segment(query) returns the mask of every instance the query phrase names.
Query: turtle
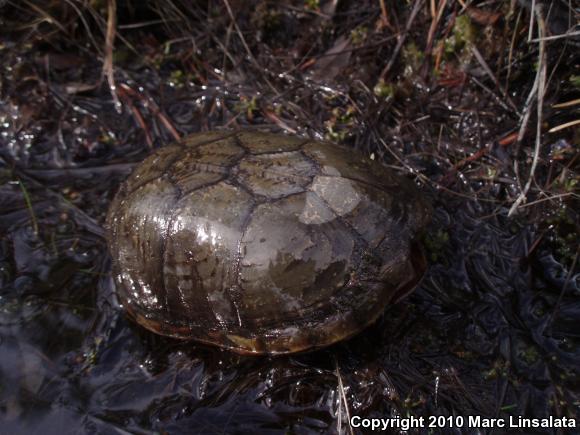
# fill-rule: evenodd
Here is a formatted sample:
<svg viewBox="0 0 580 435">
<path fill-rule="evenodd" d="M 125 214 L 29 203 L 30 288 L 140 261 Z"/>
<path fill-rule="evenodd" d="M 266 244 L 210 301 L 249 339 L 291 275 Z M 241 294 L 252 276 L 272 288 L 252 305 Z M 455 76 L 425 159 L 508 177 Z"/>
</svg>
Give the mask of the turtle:
<svg viewBox="0 0 580 435">
<path fill-rule="evenodd" d="M 353 336 L 378 319 L 388 305 L 396 303 L 416 287 L 427 267 L 420 240 L 433 212 L 430 203 L 414 182 L 355 150 L 329 142 L 284 134 L 250 130 L 201 132 L 187 136 L 178 143 L 159 148 L 137 166 L 117 191 L 107 213 L 106 225 L 114 282 L 119 302 L 132 320 L 157 334 L 209 344 L 243 354 L 275 355 L 318 349 Z"/>
</svg>

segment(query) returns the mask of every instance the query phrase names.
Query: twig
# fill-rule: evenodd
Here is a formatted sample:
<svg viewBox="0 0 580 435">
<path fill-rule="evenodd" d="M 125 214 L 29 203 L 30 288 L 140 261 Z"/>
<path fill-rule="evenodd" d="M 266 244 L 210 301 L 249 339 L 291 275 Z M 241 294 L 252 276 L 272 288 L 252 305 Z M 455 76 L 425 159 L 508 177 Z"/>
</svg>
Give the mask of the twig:
<svg viewBox="0 0 580 435">
<path fill-rule="evenodd" d="M 153 148 L 153 140 L 150 133 L 146 123 L 141 113 L 137 107 L 133 103 L 131 97 L 135 96 L 135 92 L 127 85 L 121 84 L 119 88 L 119 94 L 124 101 L 129 107 L 132 112 L 135 119 L 137 123 L 144 132 L 146 141 L 149 148 Z"/>
<path fill-rule="evenodd" d="M 539 62 L 538 71 L 536 75 L 537 89 L 537 113 L 536 138 L 532 164 L 530 171 L 529 177 L 524 188 L 508 212 L 508 216 L 512 216 L 521 203 L 525 200 L 530 187 L 533 180 L 535 171 L 538 163 L 541 145 L 541 133 L 543 108 L 547 70 L 546 40 L 540 39 L 539 44 Z M 546 27 L 542 12 L 542 5 L 534 3 L 534 10 L 538 26 L 538 31 L 540 38 L 544 36 L 546 32 Z"/>
<path fill-rule="evenodd" d="M 385 0 L 380 0 L 381 15 L 381 19 L 384 26 L 389 27 L 391 27 L 388 17 L 387 8 L 386 10 Z"/>
<path fill-rule="evenodd" d="M 580 199 L 580 195 L 577 195 L 571 192 L 567 192 L 567 193 L 558 194 L 554 195 L 544 198 L 540 199 L 521 205 L 520 208 L 525 208 L 533 206 L 546 201 L 553 201 L 559 199 L 570 197 L 577 199 L 577 200 Z"/>
<path fill-rule="evenodd" d="M 538 38 L 532 39 L 528 42 L 534 42 L 555 40 L 563 38 L 567 38 L 567 37 L 580 35 L 580 31 L 572 31 L 574 32 L 569 32 L 562 34 L 554 35 L 541 38 Z"/>
<path fill-rule="evenodd" d="M 530 21 L 528 35 L 528 42 L 531 42 L 533 32 L 534 24 L 534 13 L 536 9 L 536 0 L 532 0 L 532 3 L 530 11 Z"/>
<path fill-rule="evenodd" d="M 107 26 L 105 48 L 105 59 L 103 65 L 103 72 L 106 76 L 109 87 L 114 103 L 116 109 L 118 113 L 121 113 L 121 104 L 117 95 L 114 78 L 113 63 L 113 51 L 116 32 L 116 0 L 108 0 L 108 5 L 107 12 L 108 16 L 107 21 Z"/>
<path fill-rule="evenodd" d="M 445 8 L 448 0 L 441 0 L 437 9 L 436 7 L 436 11 L 432 11 L 433 18 L 429 29 L 428 34 L 426 49 L 426 53 L 429 54 L 431 53 L 435 32 L 442 16 L 443 11 Z M 433 10 L 434 2 L 432 2 L 431 7 Z"/>
</svg>

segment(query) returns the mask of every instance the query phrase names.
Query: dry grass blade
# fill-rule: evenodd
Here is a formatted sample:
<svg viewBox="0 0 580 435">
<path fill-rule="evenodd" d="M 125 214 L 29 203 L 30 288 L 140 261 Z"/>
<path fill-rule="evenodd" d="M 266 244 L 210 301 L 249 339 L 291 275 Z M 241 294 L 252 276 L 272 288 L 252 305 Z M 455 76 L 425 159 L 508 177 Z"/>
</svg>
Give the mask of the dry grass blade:
<svg viewBox="0 0 580 435">
<path fill-rule="evenodd" d="M 19 186 L 22 192 L 25 202 L 27 208 L 29 212 L 33 229 L 35 235 L 38 235 L 39 229 L 38 224 L 34 210 L 32 204 L 30 196 L 23 182 L 19 179 Z"/>
<path fill-rule="evenodd" d="M 263 69 L 258 62 L 252 52 L 244 37 L 242 32 L 237 23 L 230 4 L 228 0 L 223 0 L 227 10 L 229 16 L 240 39 L 249 58 L 254 65 L 258 70 L 263 71 Z M 279 93 L 271 82 L 264 76 L 264 80 L 272 90 L 278 94 Z"/>
<path fill-rule="evenodd" d="M 64 26 L 57 20 L 53 17 L 46 11 L 33 3 L 29 2 L 28 0 L 24 0 L 24 3 L 33 10 L 40 14 L 46 21 L 57 26 L 60 30 L 66 34 L 68 34 L 68 33 Z M 0 6 L 2 6 L 1 2 L 0 1 Z"/>
<path fill-rule="evenodd" d="M 554 104 L 551 106 L 554 108 L 564 108 L 573 106 L 578 105 L 580 105 L 580 99 L 573 99 L 575 100 L 567 101 L 562 103 Z"/>
<path fill-rule="evenodd" d="M 538 38 L 530 40 L 530 42 L 539 42 L 540 40 L 547 41 L 555 40 L 565 38 L 567 38 L 580 35 L 580 31 L 572 31 L 562 34 L 558 35 L 554 35 L 541 38 Z"/>
<path fill-rule="evenodd" d="M 525 200 L 532 183 L 539 159 L 541 144 L 541 134 L 543 107 L 545 92 L 547 69 L 546 43 L 543 38 L 546 33 L 546 25 L 543 16 L 542 5 L 534 3 L 534 10 L 538 28 L 540 39 L 538 43 L 539 47 L 538 71 L 532 92 L 536 92 L 537 113 L 536 136 L 532 163 L 528 179 L 524 187 L 508 212 L 508 216 L 512 216 L 518 208 Z M 527 118 L 522 122 L 522 126 L 518 139 L 522 140 Z M 529 116 L 530 110 L 528 108 L 524 117 Z"/>
<path fill-rule="evenodd" d="M 384 26 L 389 27 L 391 26 L 389 21 L 387 9 L 384 0 L 380 0 L 381 15 L 381 19 Z"/>
<path fill-rule="evenodd" d="M 341 375 L 337 360 L 335 359 L 335 371 L 338 381 L 338 388 L 340 397 L 339 400 L 344 406 L 347 418 L 349 431 L 351 435 L 354 435 L 353 429 L 350 425 L 350 418 L 351 420 L 349 408 Z M 337 426 L 338 432 L 340 435 L 342 422 L 341 423 L 342 416 L 339 412 Z M 342 406 L 338 409 L 342 410 Z"/>
<path fill-rule="evenodd" d="M 580 124 L 580 119 L 576 119 L 576 120 L 571 121 L 554 127 L 547 131 L 550 133 L 552 133 L 560 131 L 567 128 L 575 126 Z"/>
<path fill-rule="evenodd" d="M 105 59 L 103 65 L 103 74 L 105 74 L 114 103 L 116 109 L 120 114 L 121 108 L 121 104 L 118 97 L 114 78 L 113 57 L 114 42 L 116 33 L 116 0 L 108 0 L 107 16 L 107 26 L 105 48 Z"/>
<path fill-rule="evenodd" d="M 472 44 L 471 50 L 477 60 L 487 75 L 493 82 L 506 100 L 510 107 L 517 113 L 519 113 L 518 109 L 507 93 L 504 88 L 502 88 L 498 80 L 476 46 Z"/>
<path fill-rule="evenodd" d="M 385 80 L 387 76 L 394 64 L 397 58 L 399 53 L 405 42 L 407 36 L 424 2 L 424 0 L 416 0 L 413 7 L 406 24 L 404 32 L 399 37 L 395 48 L 389 61 L 382 71 L 380 75 L 380 80 Z"/>
<path fill-rule="evenodd" d="M 441 19 L 442 15 L 447 3 L 447 0 L 441 0 L 438 8 L 432 9 L 435 7 L 433 2 L 431 3 L 432 15 L 432 19 L 428 34 L 426 48 L 426 53 L 431 53 L 434 38 L 437 27 Z"/>
</svg>

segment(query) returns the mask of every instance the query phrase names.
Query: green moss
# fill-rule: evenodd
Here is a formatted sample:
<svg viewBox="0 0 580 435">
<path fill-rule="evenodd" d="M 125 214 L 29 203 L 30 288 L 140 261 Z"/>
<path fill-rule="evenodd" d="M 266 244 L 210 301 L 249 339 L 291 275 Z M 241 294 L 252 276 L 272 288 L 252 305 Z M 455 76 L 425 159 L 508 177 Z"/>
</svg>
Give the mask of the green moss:
<svg viewBox="0 0 580 435">
<path fill-rule="evenodd" d="M 235 105 L 235 109 L 239 114 L 244 112 L 248 119 L 252 119 L 255 114 L 258 110 L 258 106 L 256 96 L 252 96 L 251 98 L 245 96 L 241 96 L 240 101 Z"/>
<path fill-rule="evenodd" d="M 349 105 L 345 107 L 341 106 L 334 107 L 332 110 L 332 115 L 330 119 L 325 122 L 326 132 L 325 136 L 328 140 L 340 142 L 345 140 L 351 133 L 352 129 L 355 125 L 356 121 L 355 116 L 356 111 L 354 107 Z"/>
<path fill-rule="evenodd" d="M 461 15 L 456 18 L 452 34 L 447 38 L 445 39 L 444 46 L 444 52 L 447 57 L 454 55 L 461 55 L 463 51 L 469 47 L 469 45 L 474 43 L 477 37 L 477 32 L 468 15 Z"/>
<path fill-rule="evenodd" d="M 186 77 L 182 70 L 175 70 L 171 72 L 171 73 L 168 81 L 170 86 L 172 86 L 176 88 L 181 88 L 185 85 Z"/>
<path fill-rule="evenodd" d="M 378 83 L 375 86 L 373 90 L 374 94 L 378 97 L 387 99 L 393 97 L 395 93 L 395 89 L 393 85 L 389 83 L 386 83 L 384 80 L 380 79 Z"/>
<path fill-rule="evenodd" d="M 404 65 L 405 65 L 403 73 L 404 77 L 410 77 L 416 74 L 422 64 L 424 60 L 425 55 L 423 51 L 418 48 L 414 41 L 411 41 L 404 46 L 402 50 L 402 57 Z"/>
<path fill-rule="evenodd" d="M 572 85 L 577 88 L 580 88 L 580 75 L 573 75 L 571 76 L 570 76 L 569 80 Z"/>
<path fill-rule="evenodd" d="M 359 26 L 352 30 L 350 34 L 350 38 L 351 42 L 355 45 L 359 45 L 363 44 L 366 40 L 368 33 L 368 28 L 364 26 Z"/>
<path fill-rule="evenodd" d="M 495 361 L 492 368 L 484 373 L 484 380 L 491 380 L 496 379 L 500 377 L 506 378 L 508 375 L 509 363 L 504 360 L 500 359 Z"/>
<path fill-rule="evenodd" d="M 319 10 L 320 8 L 320 4 L 319 0 L 305 0 L 305 8 L 311 10 Z"/>
</svg>

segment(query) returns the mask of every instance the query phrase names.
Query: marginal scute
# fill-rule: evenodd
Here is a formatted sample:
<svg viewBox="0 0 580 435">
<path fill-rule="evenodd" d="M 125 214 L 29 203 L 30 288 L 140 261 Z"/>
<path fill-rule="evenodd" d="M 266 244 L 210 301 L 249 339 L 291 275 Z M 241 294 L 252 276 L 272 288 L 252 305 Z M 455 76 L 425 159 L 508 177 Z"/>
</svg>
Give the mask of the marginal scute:
<svg viewBox="0 0 580 435">
<path fill-rule="evenodd" d="M 112 236 L 115 243 L 111 244 L 112 255 L 123 267 L 116 276 L 121 283 L 119 291 L 124 294 L 126 300 L 132 303 L 137 303 L 151 315 L 165 316 L 166 304 L 162 279 L 163 263 L 162 253 L 169 220 L 177 200 L 177 189 L 165 178 L 157 178 L 152 181 L 140 187 L 131 195 L 123 200 L 109 217 L 109 226 L 112 230 Z"/>
<path fill-rule="evenodd" d="M 131 192 L 153 180 L 162 176 L 173 163 L 173 162 L 179 158 L 181 149 L 179 146 L 174 145 L 161 148 L 157 150 L 137 166 L 127 180 L 125 186 L 127 191 Z"/>
<path fill-rule="evenodd" d="M 190 160 L 198 165 L 206 165 L 205 168 L 226 168 L 231 166 L 238 162 L 245 153 L 244 149 L 238 145 L 236 139 L 232 134 L 223 138 L 214 140 L 210 142 L 202 141 L 193 146 L 185 147 L 182 156 L 182 160 Z"/>
<path fill-rule="evenodd" d="M 308 140 L 303 138 L 272 133 L 245 131 L 247 132 L 239 132 L 237 136 L 241 144 L 252 154 L 261 154 L 296 151 Z"/>
<path fill-rule="evenodd" d="M 227 140 L 235 134 L 230 132 L 216 131 L 209 131 L 207 132 L 199 133 L 188 136 L 183 139 L 182 143 L 185 147 L 192 148 L 198 147 L 202 144 L 206 144 L 219 141 Z"/>
<path fill-rule="evenodd" d="M 182 192 L 189 192 L 218 182 L 225 179 L 228 175 L 228 168 L 220 166 L 211 165 L 201 162 L 190 154 L 186 154 L 183 158 L 176 161 L 170 169 L 171 178 Z"/>
<path fill-rule="evenodd" d="M 353 335 L 378 318 L 386 306 L 412 289 L 424 272 L 425 262 L 416 243 L 417 235 L 427 224 L 431 215 L 430 207 L 412 182 L 354 151 L 337 145 L 290 136 L 252 131 L 210 132 L 191 135 L 178 144 L 159 149 L 138 166 L 118 191 L 107 216 L 108 238 L 119 299 L 131 317 L 147 329 L 163 335 L 195 340 L 249 354 L 271 354 L 295 352 L 326 346 Z"/>
</svg>

